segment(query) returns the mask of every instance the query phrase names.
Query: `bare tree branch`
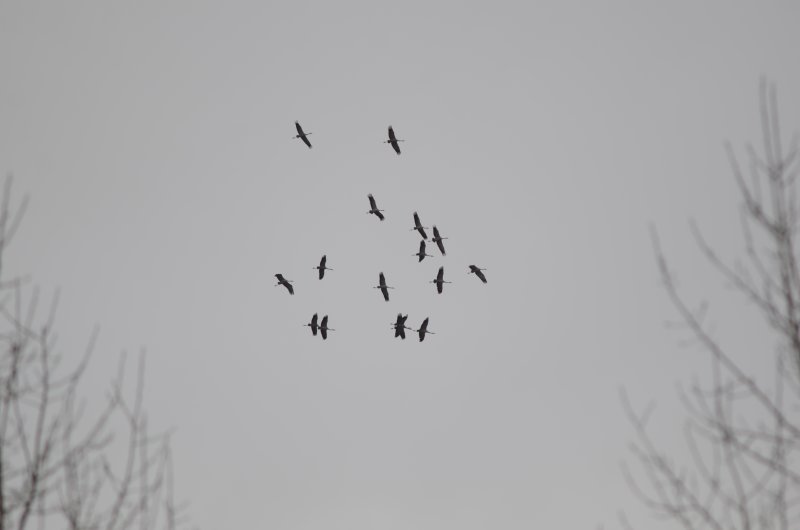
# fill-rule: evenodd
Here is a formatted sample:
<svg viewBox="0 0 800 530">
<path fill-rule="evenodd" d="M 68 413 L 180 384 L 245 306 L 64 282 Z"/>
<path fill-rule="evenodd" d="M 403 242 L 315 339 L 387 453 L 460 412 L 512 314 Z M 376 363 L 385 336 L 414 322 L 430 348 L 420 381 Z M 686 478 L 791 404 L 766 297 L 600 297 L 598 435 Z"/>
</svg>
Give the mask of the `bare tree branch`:
<svg viewBox="0 0 800 530">
<path fill-rule="evenodd" d="M 106 402 L 91 419 L 85 418 L 86 407 L 79 397 L 79 389 L 96 344 L 99 329 L 94 329 L 76 365 L 68 369 L 62 367 L 62 356 L 56 353 L 57 336 L 54 331 L 59 296 L 56 292 L 42 321 L 38 316 L 38 288 L 26 288 L 27 279 L 2 280 L 2 258 L 21 221 L 27 202 L 27 197 L 13 213 L 11 203 L 11 178 L 8 177 L 0 202 L 0 530 L 54 527 L 76 529 L 125 529 L 137 526 L 141 530 L 176 527 L 176 511 L 171 490 L 173 486 L 168 435 L 150 436 L 144 406 L 145 355 L 139 354 L 132 401 L 125 392 L 126 358 L 121 356 L 118 374 L 111 384 Z M 127 438 L 118 441 L 113 434 L 119 425 L 127 426 Z M 122 465 L 107 455 L 112 449 L 123 449 Z"/>
<path fill-rule="evenodd" d="M 637 436 L 631 451 L 640 473 L 634 474 L 626 464 L 622 472 L 633 493 L 656 517 L 669 519 L 685 529 L 785 530 L 800 527 L 800 381 L 800 272 L 795 245 L 798 223 L 795 183 L 798 147 L 796 136 L 786 151 L 783 147 L 775 87 L 761 82 L 760 103 L 763 155 L 748 147 L 750 178 L 746 178 L 730 144 L 724 145 L 734 179 L 743 200 L 742 229 L 748 266 L 739 262 L 730 263 L 721 257 L 693 221 L 689 228 L 702 255 L 734 290 L 743 296 L 766 321 L 778 342 L 774 388 L 766 387 L 745 371 L 733 349 L 714 337 L 676 285 L 655 228 L 651 228 L 651 239 L 661 281 L 680 319 L 711 362 L 711 376 L 709 382 L 694 382 L 688 391 L 678 393 L 686 414 L 684 431 L 690 461 L 680 466 L 654 443 L 648 431 L 646 417 L 636 414 L 624 391 L 621 396 L 623 408 Z M 632 527 L 623 514 L 619 523 L 626 528 Z"/>
</svg>

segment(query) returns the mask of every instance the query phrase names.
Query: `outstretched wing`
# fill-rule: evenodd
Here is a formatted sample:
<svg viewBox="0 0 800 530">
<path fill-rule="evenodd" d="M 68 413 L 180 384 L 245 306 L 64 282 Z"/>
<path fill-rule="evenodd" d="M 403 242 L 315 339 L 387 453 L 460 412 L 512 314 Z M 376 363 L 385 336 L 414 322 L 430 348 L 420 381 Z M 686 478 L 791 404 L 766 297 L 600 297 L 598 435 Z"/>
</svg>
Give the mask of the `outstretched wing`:
<svg viewBox="0 0 800 530">
<path fill-rule="evenodd" d="M 487 280 L 485 276 L 481 270 L 479 269 L 478 268 L 475 272 L 476 276 L 484 283 L 487 283 Z"/>
<path fill-rule="evenodd" d="M 312 146 L 310 142 L 299 123 L 299 122 L 296 121 L 295 123 L 298 134 L 298 136 L 305 144 L 309 148 L 313 147 Z"/>
<path fill-rule="evenodd" d="M 279 283 L 281 283 L 285 282 L 285 280 L 281 273 L 277 273 L 279 274 L 275 274 L 275 276 Z"/>
<path fill-rule="evenodd" d="M 385 218 L 381 211 L 375 210 L 375 214 L 382 222 Z"/>
<path fill-rule="evenodd" d="M 437 227 L 435 225 L 433 228 L 434 235 L 433 239 L 436 243 L 442 255 L 446 255 L 445 249 L 443 243 L 443 241 L 441 237 Z"/>
<path fill-rule="evenodd" d="M 422 225 L 418 215 L 417 212 L 414 212 L 414 216 L 415 226 L 416 230 L 419 232 L 423 239 L 427 239 L 428 237 Z"/>
<path fill-rule="evenodd" d="M 437 276 L 437 280 L 436 278 L 437 283 L 442 283 L 443 281 L 443 266 L 441 266 L 438 271 Z"/>
<path fill-rule="evenodd" d="M 383 272 L 380 272 L 379 275 L 379 284 L 381 288 L 384 288 L 386 286 L 385 277 Z"/>
<path fill-rule="evenodd" d="M 398 141 L 393 130 L 392 126 L 389 126 L 388 129 L 389 140 L 388 141 L 391 145 L 397 154 L 400 155 L 401 153 Z"/>
<path fill-rule="evenodd" d="M 311 323 L 311 327 L 312 333 L 315 337 L 317 335 L 318 327 L 317 321 L 318 319 L 318 315 L 316 312 L 312 317 Z"/>
<path fill-rule="evenodd" d="M 371 194 L 369 194 L 368 197 L 370 204 L 371 210 L 378 210 L 374 196 Z"/>
<path fill-rule="evenodd" d="M 427 332 L 427 327 L 429 319 L 427 316 L 423 321 L 420 327 L 417 331 L 419 336 L 419 340 L 421 343 L 424 339 L 425 335 Z"/>
<path fill-rule="evenodd" d="M 327 330 L 328 315 L 325 315 L 321 321 L 320 330 L 323 340 L 327 338 Z"/>
<path fill-rule="evenodd" d="M 384 285 L 381 289 L 382 294 L 386 302 L 390 301 L 389 300 L 389 295 L 388 288 L 385 286 Z"/>
<path fill-rule="evenodd" d="M 286 282 L 283 282 L 283 284 L 287 289 L 291 295 L 294 295 L 294 291 L 293 287 L 290 283 Z"/>
</svg>

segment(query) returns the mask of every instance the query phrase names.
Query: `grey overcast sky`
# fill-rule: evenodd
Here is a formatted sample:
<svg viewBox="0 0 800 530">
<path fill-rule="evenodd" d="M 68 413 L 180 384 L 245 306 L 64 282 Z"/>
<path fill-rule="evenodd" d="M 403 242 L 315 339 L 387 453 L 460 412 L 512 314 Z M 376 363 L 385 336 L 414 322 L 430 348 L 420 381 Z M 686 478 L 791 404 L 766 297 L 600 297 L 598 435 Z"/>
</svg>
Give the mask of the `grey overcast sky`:
<svg viewBox="0 0 800 530">
<path fill-rule="evenodd" d="M 729 297 L 693 248 L 686 221 L 694 217 L 727 256 L 739 252 L 737 197 L 721 144 L 759 140 L 757 85 L 762 74 L 777 83 L 785 129 L 797 131 L 800 114 L 800 6 L 790 1 L 562 2 L 294 2 L 234 1 L 52 2 L 4 0 L 0 6 L 0 172 L 15 174 L 15 193 L 31 195 L 30 208 L 8 259 L 13 272 L 32 274 L 45 296 L 61 289 L 58 329 L 64 354 L 75 360 L 96 323 L 102 328 L 99 348 L 85 388 L 86 397 L 102 397 L 121 350 L 147 349 L 147 393 L 151 428 L 173 428 L 178 497 L 191 501 L 192 521 L 201 528 L 382 529 L 590 528 L 614 522 L 617 509 L 628 508 L 642 527 L 652 527 L 626 487 L 618 468 L 632 434 L 619 405 L 618 388 L 625 385 L 636 403 L 659 402 L 656 427 L 666 447 L 681 441 L 675 384 L 707 368 L 698 351 L 680 347 L 681 335 L 663 324 L 675 317 L 658 282 L 647 226 L 655 222 L 683 287 L 697 300 Z M 718 333 L 743 353 L 772 345 L 745 307 L 711 303 Z M 416 263 L 418 236 L 410 230 L 414 211 L 445 235 L 448 254 Z M 401 310 L 414 328 L 428 315 L 433 336 L 394 340 L 389 324 Z M 325 343 L 301 326 L 316 312 L 329 315 L 334 331 Z M 382 142 L 390 123 L 404 140 L 399 158 Z M 387 304 L 373 288 L 381 270 L 395 287 Z M 295 119 L 312 133 L 313 150 L 292 139 Z M 442 264 L 451 283 L 440 296 L 429 282 Z M 323 253 L 334 270 L 320 283 L 312 269 Z M 384 223 L 366 214 L 370 192 L 386 212 Z M 295 297 L 273 283 L 277 271 L 295 281 Z M 487 268 L 488 285 L 466 274 L 469 263 Z"/>
</svg>

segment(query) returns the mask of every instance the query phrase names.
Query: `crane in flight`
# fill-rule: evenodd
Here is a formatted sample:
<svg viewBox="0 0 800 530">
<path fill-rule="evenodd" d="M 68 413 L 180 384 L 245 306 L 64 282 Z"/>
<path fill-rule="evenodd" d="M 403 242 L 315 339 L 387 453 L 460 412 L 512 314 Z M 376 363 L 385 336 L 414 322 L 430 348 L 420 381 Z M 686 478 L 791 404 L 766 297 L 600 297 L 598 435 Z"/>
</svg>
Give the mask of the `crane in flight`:
<svg viewBox="0 0 800 530">
<path fill-rule="evenodd" d="M 288 280 L 285 279 L 282 274 L 278 273 L 279 274 L 275 274 L 275 276 L 279 282 L 275 284 L 275 286 L 282 285 L 288 290 L 291 295 L 294 295 L 294 290 L 292 284 L 291 286 L 292 281 Z"/>
<path fill-rule="evenodd" d="M 419 329 L 415 330 L 418 334 L 420 343 L 424 340 L 426 334 L 435 334 L 435 333 L 427 330 L 428 323 L 429 321 L 429 317 L 426 317 L 423 321 Z"/>
<path fill-rule="evenodd" d="M 401 151 L 398 143 L 404 141 L 404 140 L 397 139 L 394 131 L 391 125 L 388 128 L 388 135 L 389 139 L 383 142 L 386 143 L 390 143 L 397 155 L 401 155 Z"/>
<path fill-rule="evenodd" d="M 412 255 L 418 256 L 418 262 L 422 262 L 425 257 L 434 257 L 431 255 L 426 254 L 426 243 L 423 239 L 422 241 L 421 239 L 419 247 L 419 251 Z"/>
<path fill-rule="evenodd" d="M 311 322 L 303 325 L 309 327 L 310 327 L 313 335 L 316 336 L 318 331 L 318 315 L 316 312 L 312 317 Z"/>
<path fill-rule="evenodd" d="M 336 331 L 332 328 L 327 327 L 328 319 L 328 315 L 325 315 L 322 319 L 320 324 L 319 326 L 319 330 L 321 334 L 323 340 L 327 340 L 327 332 L 330 331 Z"/>
<path fill-rule="evenodd" d="M 379 276 L 379 285 L 372 288 L 380 289 L 384 299 L 387 303 L 389 300 L 389 294 L 388 289 L 394 289 L 394 287 L 387 286 L 384 273 L 380 271 Z"/>
<path fill-rule="evenodd" d="M 469 265 L 469 269 L 470 269 L 469 273 L 471 274 L 474 273 L 484 284 L 488 282 L 485 276 L 482 271 L 483 271 L 487 270 L 485 269 L 480 268 L 475 265 Z"/>
<path fill-rule="evenodd" d="M 401 313 L 398 313 L 396 321 L 392 325 L 395 331 L 394 337 L 396 338 L 399 337 L 404 340 L 406 338 L 405 333 L 406 329 L 414 331 L 405 325 L 406 320 L 408 317 L 408 315 L 403 316 Z"/>
<path fill-rule="evenodd" d="M 319 280 L 322 280 L 324 276 L 326 270 L 334 270 L 331 268 L 327 268 L 326 265 L 326 255 L 323 255 L 320 261 L 320 262 L 319 266 L 313 267 L 313 269 L 318 269 L 318 274 Z"/>
<path fill-rule="evenodd" d="M 427 241 L 428 237 L 425 231 L 425 228 L 429 228 L 421 225 L 421 222 L 418 214 L 416 211 L 413 213 L 414 223 L 415 226 L 410 230 L 417 230 L 423 239 Z"/>
<path fill-rule="evenodd" d="M 438 271 L 436 278 L 429 283 L 436 283 L 437 293 L 441 294 L 443 290 L 443 284 L 448 283 L 453 283 L 443 280 L 444 274 L 443 266 L 441 266 Z"/>
<path fill-rule="evenodd" d="M 299 138 L 306 144 L 308 148 L 313 148 L 307 136 L 312 134 L 311 132 L 305 133 L 302 128 L 298 121 L 295 122 L 296 129 L 298 134 L 292 138 L 296 139 Z"/>
<path fill-rule="evenodd" d="M 438 229 L 434 224 L 433 229 L 434 237 L 430 240 L 435 243 L 438 247 L 442 255 L 446 255 L 445 249 L 443 243 L 443 239 L 449 239 L 445 237 L 441 237 Z"/>
<path fill-rule="evenodd" d="M 368 194 L 368 198 L 370 203 L 370 210 L 366 213 L 376 215 L 382 222 L 384 219 L 384 215 L 382 214 L 383 210 L 378 209 L 374 196 L 372 194 Z"/>
</svg>

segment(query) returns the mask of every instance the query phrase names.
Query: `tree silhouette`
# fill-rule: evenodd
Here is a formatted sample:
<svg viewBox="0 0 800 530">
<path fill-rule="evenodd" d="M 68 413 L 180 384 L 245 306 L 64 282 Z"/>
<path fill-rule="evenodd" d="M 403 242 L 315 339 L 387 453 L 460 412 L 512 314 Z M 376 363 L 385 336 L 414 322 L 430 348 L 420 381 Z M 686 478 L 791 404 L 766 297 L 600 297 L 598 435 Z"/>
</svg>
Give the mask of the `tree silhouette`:
<svg viewBox="0 0 800 530">
<path fill-rule="evenodd" d="M 705 304 L 696 311 L 675 280 L 654 228 L 651 234 L 659 272 L 666 292 L 681 321 L 713 365 L 708 381 L 696 381 L 678 393 L 685 413 L 684 432 L 688 457 L 682 464 L 679 457 L 660 448 L 647 429 L 651 410 L 636 411 L 623 391 L 623 406 L 637 436 L 631 446 L 633 466 L 624 463 L 623 472 L 632 490 L 656 518 L 671 520 L 684 529 L 800 529 L 800 273 L 795 242 L 798 228 L 796 190 L 798 143 L 796 135 L 784 149 L 775 86 L 762 81 L 760 89 L 760 108 L 763 142 L 762 151 L 746 146 L 746 172 L 730 144 L 725 146 L 732 172 L 743 201 L 742 220 L 745 259 L 730 263 L 722 258 L 696 225 L 691 223 L 691 232 L 701 253 L 719 274 L 766 323 L 779 348 L 774 356 L 775 374 L 773 382 L 759 381 L 744 369 L 732 350 L 712 334 L 705 319 Z M 624 528 L 632 528 L 623 512 L 619 517 Z"/>
<path fill-rule="evenodd" d="M 97 331 L 92 333 L 85 351 L 77 361 L 59 354 L 54 326 L 58 299 L 55 295 L 45 319 L 37 317 L 39 293 L 25 277 L 6 279 L 3 258 L 13 239 L 25 211 L 26 199 L 13 212 L 11 206 L 12 180 L 10 176 L 6 181 L 0 206 L 0 530 L 53 527 L 75 529 L 128 529 L 176 528 L 180 522 L 173 496 L 171 456 L 168 435 L 150 433 L 143 404 L 145 358 L 140 354 L 132 395 L 125 391 L 125 355 L 121 356 L 118 374 L 111 383 L 104 401 L 93 400 L 91 408 L 79 395 L 79 389 L 94 349 Z M 96 413 L 87 413 L 98 403 L 103 403 Z"/>
</svg>

